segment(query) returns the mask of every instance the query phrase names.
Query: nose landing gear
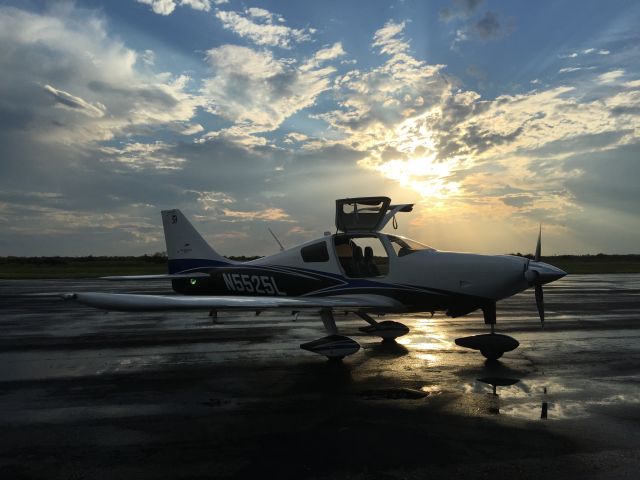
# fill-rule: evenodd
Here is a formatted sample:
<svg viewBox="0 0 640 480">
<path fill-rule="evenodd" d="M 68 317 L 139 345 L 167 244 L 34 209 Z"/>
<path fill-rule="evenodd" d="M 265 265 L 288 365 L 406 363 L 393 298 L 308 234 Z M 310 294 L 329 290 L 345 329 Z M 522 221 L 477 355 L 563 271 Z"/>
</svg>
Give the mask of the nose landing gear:
<svg viewBox="0 0 640 480">
<path fill-rule="evenodd" d="M 455 340 L 456 344 L 461 347 L 479 350 L 482 355 L 489 360 L 497 360 L 506 352 L 512 351 L 519 346 L 519 342 L 515 339 L 509 336 L 495 333 L 496 313 L 496 307 L 495 302 L 482 307 L 485 324 L 490 325 L 491 333 L 459 338 Z"/>
</svg>

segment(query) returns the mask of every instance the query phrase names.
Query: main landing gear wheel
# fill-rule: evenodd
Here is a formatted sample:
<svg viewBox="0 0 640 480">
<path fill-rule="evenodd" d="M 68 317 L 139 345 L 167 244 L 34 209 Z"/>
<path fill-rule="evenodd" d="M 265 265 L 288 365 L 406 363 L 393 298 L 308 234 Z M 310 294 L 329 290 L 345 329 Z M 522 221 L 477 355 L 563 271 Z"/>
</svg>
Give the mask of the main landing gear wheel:
<svg viewBox="0 0 640 480">
<path fill-rule="evenodd" d="M 358 316 L 367 322 L 370 325 L 358 329 L 367 334 L 381 337 L 385 341 L 392 341 L 401 336 L 405 335 L 410 331 L 408 327 L 400 322 L 390 321 L 386 321 L 378 322 L 369 315 L 362 312 L 355 312 Z"/>
<path fill-rule="evenodd" d="M 331 309 L 325 309 L 321 311 L 321 318 L 326 330 L 329 335 L 325 337 L 309 342 L 300 345 L 300 348 L 326 356 L 331 361 L 340 361 L 346 356 L 352 355 L 360 349 L 360 345 L 354 340 L 343 335 L 339 335 Z"/>
</svg>

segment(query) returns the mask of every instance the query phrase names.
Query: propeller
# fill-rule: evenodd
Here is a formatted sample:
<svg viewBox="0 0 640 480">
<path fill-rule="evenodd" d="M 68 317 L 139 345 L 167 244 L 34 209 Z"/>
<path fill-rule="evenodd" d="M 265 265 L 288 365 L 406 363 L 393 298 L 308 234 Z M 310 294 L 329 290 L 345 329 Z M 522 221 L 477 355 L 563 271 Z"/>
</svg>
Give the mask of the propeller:
<svg viewBox="0 0 640 480">
<path fill-rule="evenodd" d="M 530 266 L 531 259 L 528 259 L 524 269 L 524 274 L 529 284 L 535 286 L 535 294 L 536 304 L 540 319 L 542 328 L 544 328 L 545 315 L 544 312 L 544 301 L 542 285 L 540 282 L 540 274 L 537 270 L 529 268 Z M 540 226 L 534 258 L 534 262 L 539 262 L 541 257 L 541 224 Z"/>
<path fill-rule="evenodd" d="M 542 285 L 537 283 L 535 286 L 535 294 L 536 304 L 540 319 L 541 323 L 541 327 L 544 328 L 545 315 L 544 314 L 544 301 Z M 536 262 L 540 261 L 541 253 L 541 225 L 540 225 L 534 260 Z"/>
</svg>

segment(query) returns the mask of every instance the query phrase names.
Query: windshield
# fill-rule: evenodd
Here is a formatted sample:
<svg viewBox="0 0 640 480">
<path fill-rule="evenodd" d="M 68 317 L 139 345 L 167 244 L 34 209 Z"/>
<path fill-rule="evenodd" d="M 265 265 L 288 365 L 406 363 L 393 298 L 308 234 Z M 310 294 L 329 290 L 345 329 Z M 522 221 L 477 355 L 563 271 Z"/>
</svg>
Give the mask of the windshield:
<svg viewBox="0 0 640 480">
<path fill-rule="evenodd" d="M 408 238 L 391 235 L 386 235 L 393 248 L 398 257 L 401 257 L 413 253 L 417 251 L 425 250 L 429 250 L 433 251 L 433 248 L 413 240 L 408 239 Z"/>
</svg>

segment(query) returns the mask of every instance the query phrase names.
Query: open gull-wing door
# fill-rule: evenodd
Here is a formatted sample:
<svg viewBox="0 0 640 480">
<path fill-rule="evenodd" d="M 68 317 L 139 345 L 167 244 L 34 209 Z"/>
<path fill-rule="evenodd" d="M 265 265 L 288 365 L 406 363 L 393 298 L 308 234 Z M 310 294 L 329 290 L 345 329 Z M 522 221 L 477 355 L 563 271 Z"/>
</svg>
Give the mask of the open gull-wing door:
<svg viewBox="0 0 640 480">
<path fill-rule="evenodd" d="M 377 197 L 364 197 L 340 199 L 336 200 L 336 216 L 335 220 L 337 230 L 345 233 L 354 232 L 375 232 L 379 231 L 399 212 L 409 212 L 413 209 L 413 204 L 391 205 L 391 201 L 388 197 L 381 196 Z"/>
</svg>

